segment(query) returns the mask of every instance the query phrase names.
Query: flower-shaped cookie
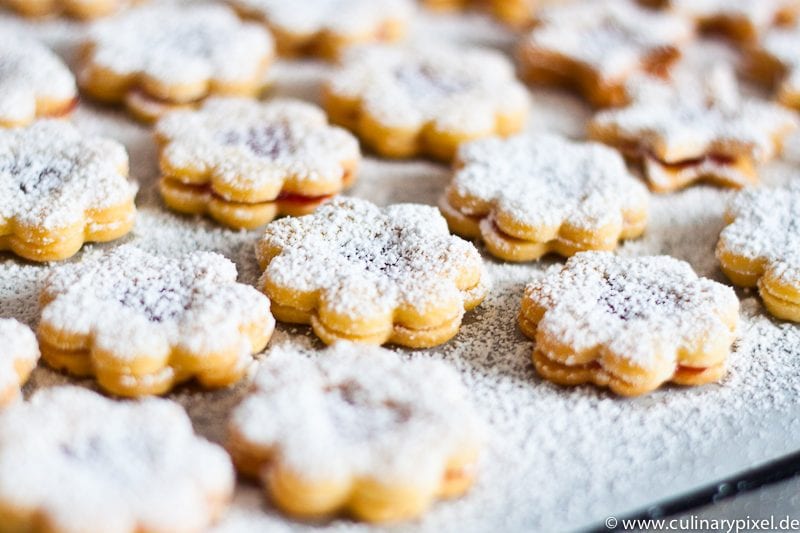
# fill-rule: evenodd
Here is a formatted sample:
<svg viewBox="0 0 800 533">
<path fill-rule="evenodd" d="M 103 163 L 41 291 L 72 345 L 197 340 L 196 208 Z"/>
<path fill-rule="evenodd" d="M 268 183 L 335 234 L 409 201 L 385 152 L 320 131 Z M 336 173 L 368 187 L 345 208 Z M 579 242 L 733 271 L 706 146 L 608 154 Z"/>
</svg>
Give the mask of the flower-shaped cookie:
<svg viewBox="0 0 800 533">
<path fill-rule="evenodd" d="M 423 513 L 436 498 L 461 496 L 473 482 L 477 458 L 484 439 L 484 426 L 467 398 L 467 391 L 456 372 L 443 362 L 429 359 L 406 360 L 382 348 L 339 342 L 312 359 L 292 348 L 274 350 L 256 377 L 251 392 L 232 414 L 228 447 L 240 472 L 260 478 L 273 502 L 285 512 L 304 517 L 327 515 L 346 510 L 364 521 L 382 522 L 413 518 Z"/>
<path fill-rule="evenodd" d="M 128 156 L 123 146 L 109 139 L 83 136 L 69 123 L 55 120 L 37 121 L 27 128 L 0 130 L 0 250 L 10 250 L 21 256 L 34 261 L 60 260 L 73 256 L 87 241 L 107 241 L 119 238 L 131 230 L 135 216 L 134 198 L 138 187 L 128 180 Z"/>
<path fill-rule="evenodd" d="M 411 157 L 423 154 L 446 160 L 452 159 L 459 144 L 465 141 L 497 134 L 506 135 L 519 131 L 524 124 L 529 106 L 527 91 L 515 78 L 512 65 L 498 53 L 482 50 L 456 50 L 440 44 L 432 44 L 427 47 L 403 48 L 374 45 L 350 51 L 342 67 L 329 78 L 324 90 L 324 105 L 332 121 L 354 131 L 366 144 L 380 155 L 390 157 Z"/>
<path fill-rule="evenodd" d="M 519 60 L 523 78 L 535 84 L 576 88 L 591 104 L 599 107 L 624 104 L 627 100 L 626 82 L 632 75 L 644 73 L 664 74 L 681 55 L 681 46 L 692 37 L 692 27 L 683 19 L 671 14 L 652 11 L 638 6 L 631 0 L 598 0 L 549 7 L 536 14 L 536 24 L 527 36 L 523 37 L 519 46 Z"/>
<path fill-rule="evenodd" d="M 181 6 L 168 4 L 139 8 L 96 24 L 91 28 L 85 47 L 78 79 L 82 89 L 93 98 L 107 103 L 124 103 L 131 114 L 144 121 L 151 121 L 170 110 L 192 107 L 210 95 L 255 96 L 264 86 L 264 75 L 273 57 L 273 40 L 268 31 L 256 23 L 242 23 L 231 9 L 221 5 L 207 4 Z"/>
<path fill-rule="evenodd" d="M 759 292 L 768 311 L 776 317 L 800 323 L 800 235 L 797 224 L 800 219 L 800 184 L 793 182 L 788 185 L 776 188 L 754 188 L 743 190 L 735 196 L 729 205 L 726 214 L 728 225 L 721 233 L 716 252 L 723 271 L 732 282 L 739 286 L 750 287 L 758 286 Z"/>
<path fill-rule="evenodd" d="M 69 114 L 77 103 L 77 90 L 74 77 L 64 63 L 50 50 L 38 42 L 18 34 L 13 33 L 0 40 L 0 127 L 25 126 L 38 117 L 56 117 Z"/>
<path fill-rule="evenodd" d="M 645 4 L 668 7 L 676 13 L 694 20 L 701 30 L 724 35 L 738 42 L 747 42 L 755 40 L 764 31 L 776 25 L 786 25 L 795 21 L 800 13 L 800 4 L 795 0 L 639 0 Z"/>
<path fill-rule="evenodd" d="M 283 55 L 313 54 L 333 59 L 339 56 L 347 47 L 361 43 L 399 40 L 404 36 L 413 11 L 412 0 L 306 0 L 302 2 L 288 2 L 284 0 L 227 0 L 244 17 L 261 21 L 267 25 L 275 37 L 278 51 Z"/>
<path fill-rule="evenodd" d="M 83 262 L 63 266 L 53 272 L 44 285 L 40 298 L 43 309 L 38 331 L 43 359 L 52 366 L 77 375 L 94 375 L 105 390 L 123 396 L 166 393 L 176 384 L 194 377 L 205 387 L 222 387 L 237 381 L 245 374 L 253 354 L 265 348 L 274 328 L 269 300 L 252 287 L 236 282 L 237 272 L 234 263 L 215 253 L 197 252 L 175 259 L 150 254 L 129 244 Z"/>
<path fill-rule="evenodd" d="M 758 181 L 757 165 L 771 159 L 780 149 L 784 138 L 798 126 L 797 120 L 791 112 L 768 102 L 740 96 L 734 76 L 728 68 L 712 68 L 704 79 L 678 79 L 674 85 L 652 80 L 642 80 L 631 90 L 634 95 L 632 103 L 624 108 L 602 112 L 595 116 L 589 127 L 590 137 L 615 147 L 632 159 L 640 162 L 651 187 L 655 192 L 668 192 L 685 187 L 703 178 L 730 187 L 741 187 Z"/>
<path fill-rule="evenodd" d="M 177 531 L 191 533 L 204 531 L 224 511 L 233 495 L 235 478 L 230 459 L 222 448 L 195 435 L 189 418 L 178 404 L 162 399 L 116 402 L 79 387 L 58 387 L 39 391 L 27 402 L 20 402 L 0 415 L 0 529 L 7 531 L 70 533 L 132 533 Z"/>
<path fill-rule="evenodd" d="M 614 150 L 599 144 L 573 142 L 557 136 L 523 134 L 506 139 L 492 138 L 473 141 L 462 145 L 458 152 L 453 180 L 440 201 L 440 209 L 454 232 L 466 237 L 481 237 L 491 254 L 508 261 L 530 261 L 552 251 L 568 257 L 582 250 L 608 250 L 616 248 L 619 240 L 639 236 L 645 229 L 649 201 L 646 188 L 629 173 L 621 156 Z"/>
<path fill-rule="evenodd" d="M 9 8 L 26 17 L 40 17 L 60 14 L 79 19 L 88 20 L 109 15 L 126 7 L 130 4 L 140 0 L 0 0 L 0 5 Z"/>
<path fill-rule="evenodd" d="M 222 224 L 237 228 L 254 228 L 272 220 L 279 214 L 298 215 L 310 213 L 321 203 L 346 187 L 354 180 L 361 156 L 357 140 L 346 130 L 330 126 L 323 111 L 313 105 L 291 100 L 273 100 L 267 103 L 235 98 L 215 98 L 207 100 L 198 111 L 177 111 L 164 116 L 155 126 L 155 134 L 160 146 L 161 193 L 168 206 L 180 212 L 198 214 L 207 213 Z"/>
<path fill-rule="evenodd" d="M 571 257 L 563 267 L 554 267 L 542 278 L 526 287 L 518 320 L 522 331 L 535 342 L 533 361 L 538 373 L 546 379 L 561 385 L 592 383 L 609 388 L 617 394 L 632 396 L 650 392 L 668 381 L 684 385 L 698 385 L 716 381 L 724 375 L 726 358 L 735 339 L 738 322 L 738 300 L 732 289 L 714 281 L 696 276 L 688 263 L 666 256 L 620 257 L 608 252 L 582 252 Z"/>
<path fill-rule="evenodd" d="M 774 29 L 767 32 L 758 44 L 751 47 L 748 51 L 747 66 L 748 73 L 754 78 L 768 85 L 777 87 L 777 98 L 782 104 L 800 111 L 800 28 L 794 27 Z"/>
<path fill-rule="evenodd" d="M 273 310 L 278 320 L 312 325 L 314 332 L 326 343 L 342 340 L 379 344 L 389 342 L 412 347 L 426 347 L 440 344 L 450 339 L 458 332 L 464 312 L 477 306 L 486 296 L 486 276 L 479 253 L 472 244 L 449 234 L 446 222 L 435 208 L 414 204 L 401 204 L 380 208 L 364 200 L 337 198 L 323 205 L 312 215 L 278 220 L 268 225 L 256 249 L 259 264 L 264 271 L 260 284 L 273 303 Z"/>
<path fill-rule="evenodd" d="M 35 335 L 28 327 L 13 319 L 0 319 L 0 343 L 4 344 L 0 353 L 0 408 L 19 397 L 21 385 L 25 383 L 36 365 L 39 358 L 39 350 Z"/>
</svg>

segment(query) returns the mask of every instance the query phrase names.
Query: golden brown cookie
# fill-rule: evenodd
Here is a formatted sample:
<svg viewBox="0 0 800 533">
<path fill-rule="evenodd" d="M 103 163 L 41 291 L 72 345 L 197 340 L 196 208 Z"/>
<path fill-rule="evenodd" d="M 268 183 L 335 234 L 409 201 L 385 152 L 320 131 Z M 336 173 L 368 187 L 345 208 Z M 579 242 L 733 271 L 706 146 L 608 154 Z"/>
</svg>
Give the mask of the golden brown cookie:
<svg viewBox="0 0 800 533">
<path fill-rule="evenodd" d="M 256 20 L 266 24 L 275 37 L 278 51 L 283 55 L 313 55 L 334 59 L 350 46 L 372 42 L 388 42 L 400 40 L 404 37 L 414 10 L 412 0 L 306 0 L 299 2 L 280 0 L 228 0 L 229 4 L 246 18 Z"/>
<path fill-rule="evenodd" d="M 0 250 L 10 250 L 20 256 L 33 261 L 48 261 L 65 259 L 75 254 L 86 241 L 104 242 L 120 238 L 132 229 L 135 216 L 134 198 L 138 187 L 128 179 L 128 157 L 123 145 L 109 139 L 83 136 L 68 122 L 44 119 L 24 128 L 0 130 Z"/>
<path fill-rule="evenodd" d="M 486 294 L 486 275 L 479 254 L 472 244 L 450 235 L 445 221 L 435 208 L 414 204 L 400 204 L 380 208 L 366 201 L 352 198 L 337 198 L 323 205 L 312 215 L 278 220 L 268 225 L 256 248 L 258 261 L 264 273 L 259 284 L 272 301 L 274 315 L 281 321 L 311 325 L 315 333 L 326 343 L 343 340 L 373 344 L 393 343 L 416 348 L 442 344 L 458 333 L 464 312 L 478 306 Z"/>
<path fill-rule="evenodd" d="M 686 20 L 671 14 L 652 11 L 638 6 L 630 0 L 597 0 L 550 7 L 537 12 L 533 29 L 521 39 L 518 49 L 521 76 L 532 84 L 571 88 L 579 91 L 588 102 L 597 107 L 622 105 L 627 101 L 626 83 L 634 75 L 645 73 L 664 75 L 681 55 L 681 47 L 692 38 L 692 28 Z"/>
<path fill-rule="evenodd" d="M 426 155 L 443 160 L 451 160 L 458 146 L 466 141 L 498 134 L 508 135 L 523 129 L 529 106 L 527 91 L 515 78 L 511 64 L 498 53 L 477 49 L 457 50 L 441 44 L 432 44 L 427 47 L 406 48 L 379 46 L 362 47 L 348 54 L 343 64 L 328 80 L 324 88 L 323 103 L 333 123 L 342 125 L 356 133 L 365 145 L 384 157 L 405 158 Z"/>
<path fill-rule="evenodd" d="M 610 250 L 616 248 L 619 240 L 637 237 L 642 234 L 646 226 L 649 200 L 646 188 L 629 173 L 621 156 L 615 151 L 598 143 L 575 142 L 553 135 L 523 134 L 506 139 L 490 138 L 465 143 L 458 151 L 453 179 L 440 201 L 440 208 L 452 231 L 466 237 L 480 237 L 492 255 L 507 261 L 531 261 L 551 251 L 566 256 L 585 250 Z"/>
<path fill-rule="evenodd" d="M 75 387 L 57 387 L 39 390 L 29 401 L 18 403 L 0 415 L 0 529 L 4 532 L 113 533 L 173 532 L 202 533 L 224 512 L 233 495 L 235 476 L 231 461 L 223 449 L 195 435 L 190 419 L 177 403 L 160 399 L 121 402 L 110 400 L 86 389 Z"/>
<path fill-rule="evenodd" d="M 606 252 L 582 252 L 569 259 L 564 266 L 554 266 L 545 276 L 526 287 L 519 316 L 519 324 L 523 333 L 535 341 L 533 361 L 537 371 L 545 379 L 561 385 L 592 383 L 624 396 L 646 394 L 669 381 L 684 385 L 699 385 L 719 380 L 725 374 L 725 363 L 736 336 L 739 303 L 732 289 L 709 279 L 698 277 L 687 263 L 667 256 L 622 257 Z"/>
<path fill-rule="evenodd" d="M 743 190 L 735 196 L 729 205 L 726 214 L 728 225 L 721 233 L 716 251 L 722 270 L 735 285 L 746 287 L 757 287 L 766 308 L 773 316 L 786 320 L 800 323 L 800 235 L 797 231 L 797 224 L 800 219 L 800 185 L 792 181 L 789 185 L 775 188 L 760 187 Z"/>
<path fill-rule="evenodd" d="M 203 4 L 185 6 L 165 4 L 142 7 L 92 25 L 84 45 L 78 79 L 83 91 L 96 100 L 112 104 L 123 104 L 138 119 L 149 122 L 172 110 L 194 107 L 208 96 L 256 96 L 265 86 L 265 73 L 273 57 L 273 40 L 267 30 L 254 23 L 241 23 L 233 11 L 221 5 Z"/>
<path fill-rule="evenodd" d="M 46 281 L 40 296 L 42 311 L 38 332 L 43 359 L 51 366 L 79 376 L 94 376 L 103 389 L 118 396 L 136 396 L 166 393 L 179 383 L 195 378 L 206 388 L 229 386 L 243 377 L 252 359 L 251 355 L 264 349 L 274 329 L 269 300 L 253 288 L 236 282 L 236 266 L 220 255 L 208 252 L 195 252 L 176 259 L 155 255 L 126 244 L 95 257 L 57 268 Z"/>
<path fill-rule="evenodd" d="M 240 472 L 259 479 L 273 503 L 288 514 L 309 518 L 345 513 L 369 522 L 390 522 L 415 518 L 423 513 L 436 499 L 458 497 L 469 489 L 475 476 L 478 456 L 484 440 L 484 428 L 457 373 L 443 362 L 423 358 L 407 360 L 390 351 L 380 348 L 339 342 L 312 359 L 292 347 L 273 350 L 255 379 L 252 390 L 231 416 L 228 447 Z"/>
<path fill-rule="evenodd" d="M 648 80 L 640 82 L 634 89 L 632 103 L 623 108 L 604 111 L 595 116 L 589 126 L 589 136 L 616 148 L 632 160 L 639 163 L 654 192 L 670 192 L 690 185 L 700 180 L 708 180 L 724 186 L 738 188 L 758 181 L 758 165 L 767 161 L 779 153 L 785 137 L 798 126 L 797 120 L 791 112 L 773 104 L 740 95 L 733 73 L 727 67 L 711 68 L 703 79 L 690 78 L 677 80 L 675 84 Z"/>
<path fill-rule="evenodd" d="M 0 39 L 0 128 L 5 127 L 26 126 L 37 118 L 48 117 L 61 117 L 69 114 L 77 104 L 77 90 L 74 77 L 65 64 L 54 53 L 38 42 L 14 31 Z"/>
<path fill-rule="evenodd" d="M 357 140 L 346 130 L 329 125 L 323 111 L 315 106 L 295 100 L 273 100 L 267 103 L 237 98 L 214 98 L 207 100 L 197 111 L 176 111 L 164 116 L 155 127 L 155 135 L 160 148 L 160 164 L 162 176 L 159 186 L 164 202 L 175 211 L 192 214 L 207 214 L 222 224 L 236 228 L 256 228 L 280 215 L 296 216 L 310 213 L 323 202 L 353 183 L 361 158 Z"/>
</svg>

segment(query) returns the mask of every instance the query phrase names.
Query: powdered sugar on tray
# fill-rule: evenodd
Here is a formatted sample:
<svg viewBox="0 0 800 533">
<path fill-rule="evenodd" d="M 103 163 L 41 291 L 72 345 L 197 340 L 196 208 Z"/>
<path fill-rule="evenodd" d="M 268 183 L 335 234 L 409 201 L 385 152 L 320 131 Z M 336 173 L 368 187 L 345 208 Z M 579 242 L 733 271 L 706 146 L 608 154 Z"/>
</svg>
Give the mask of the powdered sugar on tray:
<svg viewBox="0 0 800 533">
<path fill-rule="evenodd" d="M 722 383 L 690 389 L 668 386 L 639 399 L 623 400 L 592 386 L 562 389 L 537 378 L 530 361 L 532 343 L 517 330 L 516 317 L 525 284 L 541 277 L 547 266 L 562 262 L 554 259 L 528 264 L 503 264 L 484 254 L 484 262 L 493 279 L 493 288 L 482 305 L 466 316 L 460 332 L 453 340 L 432 350 L 396 350 L 413 359 L 442 359 L 458 369 L 480 414 L 489 424 L 488 442 L 478 470 L 476 485 L 463 499 L 436 504 L 421 520 L 398 528 L 426 531 L 515 531 L 575 529 L 679 493 L 795 450 L 800 439 L 800 327 L 767 318 L 757 296 L 742 290 L 740 337 L 728 361 L 729 371 Z M 177 216 L 166 211 L 155 188 L 158 174 L 154 145 L 146 129 L 128 121 L 122 113 L 82 105 L 76 112 L 75 122 L 88 133 L 110 135 L 125 143 L 131 155 L 132 174 L 141 184 L 136 228 L 125 240 L 143 248 L 173 257 L 198 249 L 220 252 L 238 264 L 239 281 L 255 285 L 260 274 L 252 249 L 261 232 L 230 231 L 205 220 Z M 621 247 L 622 255 L 668 254 L 689 262 L 699 275 L 725 282 L 714 255 L 729 191 L 698 185 L 675 194 L 654 196 L 646 235 Z M 451 178 L 445 167 L 426 162 L 385 162 L 367 158 L 358 182 L 349 194 L 384 205 L 399 201 L 416 201 L 434 205 Z M 370 531 L 370 527 L 343 520 L 316 525 L 294 522 L 276 512 L 265 500 L 258 485 L 239 482 L 233 507 L 218 528 L 223 533 L 298 530 Z M 49 266 L 28 264 L 8 257 L 0 265 L 0 314 L 37 324 L 37 294 Z M 169 396 L 186 407 L 199 433 L 221 443 L 231 411 L 245 395 L 246 384 L 209 393 L 185 386 Z M 551 90 L 533 92 L 531 128 L 581 136 L 587 112 L 578 100 Z M 502 31 L 478 18 L 424 17 L 416 30 L 419 35 L 442 34 L 455 41 L 509 44 Z M 316 84 L 328 67 L 309 63 L 277 64 L 275 94 L 316 96 Z M 789 181 L 797 172 L 800 143 L 793 141 L 786 161 L 772 162 L 761 171 L 762 179 L 769 187 Z M 78 26 L 48 21 L 31 29 L 70 53 L 67 45 L 79 31 Z M 279 326 L 271 344 L 321 348 L 307 328 Z M 68 382 L 93 387 L 90 381 L 77 381 L 42 367 L 34 372 L 26 393 Z M 704 43 L 689 54 L 705 54 L 709 47 Z M 96 249 L 115 247 L 111 244 L 88 247 Z"/>
</svg>

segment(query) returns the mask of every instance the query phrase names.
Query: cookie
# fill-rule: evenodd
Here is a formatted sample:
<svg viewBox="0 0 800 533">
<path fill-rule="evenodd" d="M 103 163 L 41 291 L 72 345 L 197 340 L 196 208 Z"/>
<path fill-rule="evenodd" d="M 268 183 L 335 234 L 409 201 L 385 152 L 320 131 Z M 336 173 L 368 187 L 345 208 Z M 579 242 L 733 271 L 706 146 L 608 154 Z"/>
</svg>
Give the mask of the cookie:
<svg viewBox="0 0 800 533">
<path fill-rule="evenodd" d="M 355 178 L 361 157 L 358 142 L 348 131 L 328 125 L 325 113 L 315 106 L 294 100 L 273 100 L 268 103 L 236 98 L 215 98 L 207 100 L 197 111 L 175 111 L 161 118 L 154 129 L 160 149 L 160 164 L 162 176 L 159 186 L 165 203 L 176 211 L 193 214 L 207 214 L 222 224 L 236 228 L 253 228 L 265 224 L 281 214 L 294 216 L 310 213 L 321 203 L 350 185 Z"/>
<path fill-rule="evenodd" d="M 0 40 L 0 127 L 14 127 L 28 125 L 37 118 L 46 117 L 61 117 L 71 113 L 78 101 L 76 83 L 72 74 L 60 58 L 43 45 L 20 34 L 13 33 Z"/>
<path fill-rule="evenodd" d="M 784 105 L 800 111 L 800 28 L 781 28 L 771 30 L 765 34 L 758 44 L 751 45 L 746 54 L 745 71 L 753 78 L 775 89 L 778 101 Z"/>
<path fill-rule="evenodd" d="M 28 327 L 13 319 L 0 319 L 0 340 L 4 347 L 0 355 L 0 409 L 20 397 L 20 388 L 27 380 L 37 363 L 40 354 L 35 335 Z"/>
<path fill-rule="evenodd" d="M 523 134 L 506 139 L 492 138 L 473 141 L 461 146 L 456 159 L 454 176 L 440 201 L 440 208 L 452 231 L 468 238 L 480 237 L 491 254 L 506 261 L 531 261 L 551 252 L 567 256 L 586 250 L 613 250 L 620 239 L 634 238 L 642 234 L 646 226 L 649 200 L 646 188 L 629 173 L 621 156 L 615 151 L 598 143 L 575 142 L 553 135 Z"/>
<path fill-rule="evenodd" d="M 264 273 L 259 283 L 273 303 L 273 312 L 280 321 L 311 325 L 314 332 L 326 343 L 343 340 L 374 344 L 392 343 L 416 348 L 434 346 L 445 342 L 458 333 L 465 310 L 475 308 L 486 296 L 486 274 L 479 254 L 472 244 L 449 234 L 446 222 L 435 208 L 416 204 L 397 204 L 382 209 L 362 199 L 338 198 L 323 205 L 313 214 L 302 217 L 281 219 L 268 225 L 256 248 L 257 259 Z"/>
<path fill-rule="evenodd" d="M 240 473 L 260 479 L 271 501 L 283 511 L 299 517 L 317 517 L 346 512 L 358 519 L 373 522 L 389 522 L 419 517 L 436 499 L 456 497 L 468 490 L 476 473 L 477 460 L 485 438 L 485 428 L 468 399 L 468 394 L 457 372 L 441 361 L 418 359 L 406 360 L 391 351 L 376 347 L 339 342 L 312 359 L 293 348 L 275 349 L 265 362 L 250 391 L 231 417 L 228 446 Z"/>
<path fill-rule="evenodd" d="M 526 287 L 519 316 L 519 325 L 524 334 L 534 340 L 533 364 L 543 378 L 560 385 L 594 384 L 625 396 L 634 396 L 649 392 L 670 381 L 682 385 L 700 385 L 720 380 L 725 372 L 725 364 L 736 336 L 738 321 L 738 300 L 732 289 L 714 281 L 697 276 L 688 263 L 667 256 L 621 257 L 608 252 L 582 252 L 570 258 L 564 266 L 553 267 L 541 278 Z"/>
<path fill-rule="evenodd" d="M 221 515 L 232 498 L 235 478 L 230 459 L 222 448 L 194 434 L 190 419 L 178 404 L 162 399 L 116 402 L 85 389 L 76 387 L 58 387 L 40 390 L 27 402 L 20 402 L 0 415 L 0 529 L 13 532 L 94 533 L 130 533 L 174 531 L 200 533 Z"/>
<path fill-rule="evenodd" d="M 209 95 L 232 96 L 256 96 L 264 87 L 264 76 L 273 56 L 273 39 L 266 29 L 254 23 L 242 23 L 231 9 L 218 5 L 201 3 L 197 5 L 156 5 L 135 9 L 113 18 L 96 23 L 91 29 L 84 46 L 78 80 L 83 91 L 96 100 L 112 104 L 123 104 L 134 117 L 146 122 L 153 121 L 168 111 L 194 107 Z"/>
<path fill-rule="evenodd" d="M 135 216 L 134 198 L 138 187 L 128 179 L 128 157 L 123 145 L 109 139 L 83 136 L 68 122 L 44 119 L 24 128 L 0 130 L 0 250 L 10 250 L 20 256 L 33 261 L 48 261 L 65 259 L 75 254 L 86 241 L 100 242 L 114 240 L 128 233 L 132 228 Z"/>
<path fill-rule="evenodd" d="M 800 323 L 800 238 L 795 227 L 800 217 L 800 186 L 795 181 L 785 186 L 774 188 L 759 187 L 741 191 L 731 200 L 726 213 L 727 226 L 721 233 L 716 251 L 722 270 L 735 285 L 746 287 L 757 287 L 766 308 L 774 317 Z"/>
<path fill-rule="evenodd" d="M 236 266 L 216 253 L 196 252 L 177 258 L 154 255 L 130 245 L 125 245 L 79 263 L 62 266 L 51 273 L 44 284 L 40 297 L 42 312 L 38 333 L 43 359 L 51 366 L 79 376 L 95 376 L 102 389 L 119 396 L 135 396 L 166 393 L 179 383 L 195 378 L 202 385 L 209 388 L 223 387 L 238 381 L 246 372 L 253 354 L 264 349 L 274 329 L 269 300 L 252 287 L 236 282 Z"/>
<path fill-rule="evenodd" d="M 88 20 L 109 15 L 141 0 L 0 0 L 0 6 L 10 9 L 23 16 L 34 18 L 56 15 L 61 15 L 84 20 Z"/>
<path fill-rule="evenodd" d="M 684 19 L 671 14 L 654 11 L 639 7 L 631 0 L 599 0 L 551 7 L 539 11 L 536 15 L 534 28 L 522 38 L 518 47 L 521 76 L 532 84 L 570 88 L 576 90 L 594 106 L 601 107 L 623 105 L 627 100 L 626 83 L 633 75 L 645 73 L 660 75 L 667 73 L 674 62 L 681 57 L 681 47 L 692 38 L 692 26 Z"/>
<path fill-rule="evenodd" d="M 635 96 L 631 104 L 619 109 L 603 111 L 595 116 L 589 126 L 589 136 L 616 148 L 640 165 L 653 191 L 668 192 L 688 186 L 700 180 L 708 180 L 723 186 L 738 188 L 758 181 L 757 165 L 769 160 L 779 152 L 784 138 L 797 127 L 797 120 L 791 112 L 773 104 L 740 95 L 733 73 L 728 68 L 711 68 L 702 80 L 691 78 L 678 80 L 672 85 L 657 81 L 642 81 L 634 90 Z"/>
<path fill-rule="evenodd" d="M 413 12 L 412 0 L 307 0 L 303 2 L 287 2 L 283 0 L 227 0 L 245 18 L 261 21 L 268 26 L 275 37 L 277 48 L 281 55 L 295 56 L 300 55 L 312 55 L 335 59 L 347 48 L 356 44 L 398 41 L 404 37 Z"/>
<path fill-rule="evenodd" d="M 515 133 L 523 127 L 529 106 L 527 91 L 516 81 L 511 64 L 498 53 L 476 49 L 457 50 L 441 44 L 432 44 L 427 47 L 404 48 L 379 46 L 366 46 L 348 53 L 343 65 L 329 78 L 324 88 L 323 103 L 332 121 L 354 131 L 369 148 L 384 157 L 405 158 L 426 155 L 450 161 L 460 143 L 477 138 Z"/>
<path fill-rule="evenodd" d="M 759 35 L 768 29 L 777 25 L 788 25 L 794 22 L 800 13 L 800 3 L 796 0 L 639 0 L 643 3 L 655 6 L 668 7 L 674 12 L 695 21 L 701 31 L 723 35 L 739 43 L 753 42 Z"/>
</svg>

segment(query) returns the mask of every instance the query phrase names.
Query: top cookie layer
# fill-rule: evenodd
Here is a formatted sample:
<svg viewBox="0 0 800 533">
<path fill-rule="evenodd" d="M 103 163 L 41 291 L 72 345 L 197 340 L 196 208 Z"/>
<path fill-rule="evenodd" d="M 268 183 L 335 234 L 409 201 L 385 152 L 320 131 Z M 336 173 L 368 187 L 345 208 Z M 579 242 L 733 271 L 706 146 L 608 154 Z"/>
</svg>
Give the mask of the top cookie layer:
<svg viewBox="0 0 800 533">
<path fill-rule="evenodd" d="M 630 0 L 601 0 L 545 8 L 536 15 L 537 25 L 522 41 L 522 46 L 547 50 L 584 64 L 605 79 L 622 78 L 641 68 L 647 56 L 662 49 L 679 45 L 692 37 L 691 25 L 682 18 L 670 14 L 656 12 L 639 7 Z"/>
<path fill-rule="evenodd" d="M 132 202 L 138 186 L 127 180 L 128 156 L 123 146 L 111 139 L 84 137 L 71 124 L 60 121 L 39 121 L 27 128 L 0 131 L 0 233 L 11 233 L 3 228 L 25 227 L 38 232 L 65 228 L 85 220 L 90 211 L 99 211 Z"/>
<path fill-rule="evenodd" d="M 54 531 L 65 531 L 132 533 L 136 531 L 174 531 L 199 532 L 209 525 L 233 493 L 234 476 L 230 460 L 222 449 L 194 435 L 190 420 L 181 407 L 171 401 L 152 399 L 135 402 L 116 402 L 79 387 L 57 387 L 38 392 L 27 402 L 19 403 L 0 416 L 0 510 L 11 513 L 2 516 L 19 516 L 25 529 L 34 530 L 44 524 Z"/>
<path fill-rule="evenodd" d="M 13 32 L 0 40 L 0 126 L 21 126 L 30 123 L 38 116 L 49 116 L 67 113 L 74 104 L 77 97 L 77 90 L 74 77 L 58 56 L 41 44 L 20 34 Z"/>
<path fill-rule="evenodd" d="M 648 201 L 647 191 L 641 183 L 629 173 L 622 158 L 617 152 L 598 143 L 577 143 L 552 135 L 521 135 L 506 139 L 493 138 L 474 141 L 461 146 L 458 156 L 458 167 L 450 186 L 454 194 L 466 202 L 460 210 L 465 213 L 485 214 L 484 210 L 488 207 L 527 227 L 557 227 L 566 222 L 575 227 L 590 229 L 614 224 L 621 227 L 623 212 L 646 209 Z"/>
<path fill-rule="evenodd" d="M 362 110 L 381 124 L 392 127 L 418 129 L 429 123 L 443 131 L 493 133 L 498 113 L 524 113 L 528 107 L 526 90 L 515 79 L 512 64 L 495 52 L 476 50 L 456 50 L 439 44 L 426 47 L 406 48 L 375 46 L 359 48 L 348 54 L 343 67 L 330 78 L 328 85 L 330 91 L 340 97 L 360 100 Z"/>
</svg>

